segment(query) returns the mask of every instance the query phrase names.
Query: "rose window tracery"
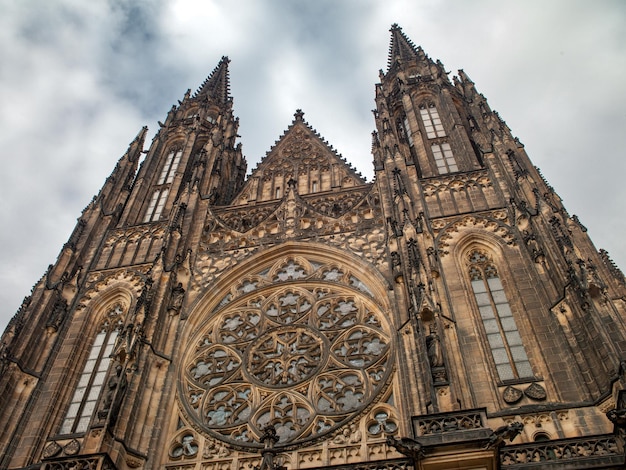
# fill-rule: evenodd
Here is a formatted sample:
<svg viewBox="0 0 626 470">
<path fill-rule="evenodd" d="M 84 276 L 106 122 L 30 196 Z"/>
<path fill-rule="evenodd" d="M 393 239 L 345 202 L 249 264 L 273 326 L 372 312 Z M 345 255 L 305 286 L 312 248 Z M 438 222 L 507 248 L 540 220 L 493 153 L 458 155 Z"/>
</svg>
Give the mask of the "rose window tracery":
<svg viewBox="0 0 626 470">
<path fill-rule="evenodd" d="M 280 447 L 314 441 L 348 423 L 372 404 L 387 385 L 393 368 L 393 352 L 391 331 L 386 317 L 367 289 L 356 285 L 357 276 L 346 269 L 301 258 L 289 258 L 244 278 L 221 298 L 228 302 L 218 302 L 214 312 L 199 327 L 185 354 L 186 367 L 181 369 L 180 392 L 185 411 L 205 432 L 215 438 L 241 446 L 258 447 L 263 428 L 270 423 L 276 428 Z"/>
</svg>

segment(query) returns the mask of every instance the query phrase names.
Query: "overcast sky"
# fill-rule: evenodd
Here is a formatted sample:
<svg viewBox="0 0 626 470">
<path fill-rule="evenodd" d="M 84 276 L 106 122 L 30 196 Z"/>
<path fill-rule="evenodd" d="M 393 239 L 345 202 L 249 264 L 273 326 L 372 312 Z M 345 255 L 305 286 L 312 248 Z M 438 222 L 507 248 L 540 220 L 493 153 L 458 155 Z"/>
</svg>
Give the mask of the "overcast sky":
<svg viewBox="0 0 626 470">
<path fill-rule="evenodd" d="M 529 156 L 563 199 L 568 212 L 579 215 L 598 248 L 605 248 L 622 268 L 626 268 L 626 184 L 626 3 L 622 1 L 552 1 L 320 0 L 177 1 L 71 0 L 40 1 L 0 0 L 0 148 L 2 153 L 0 183 L 0 332 L 66 242 L 81 212 L 98 190 L 143 124 L 150 127 L 148 143 L 169 109 L 190 88 L 195 91 L 224 54 L 230 57 L 231 92 L 240 124 L 241 142 L 251 170 L 291 122 L 296 108 L 303 108 L 306 121 L 371 181 L 373 175 L 370 152 L 374 90 L 379 68 L 386 68 L 391 24 L 398 22 L 406 34 L 434 59 L 440 59 L 453 75 L 462 67 L 526 147 Z"/>
</svg>

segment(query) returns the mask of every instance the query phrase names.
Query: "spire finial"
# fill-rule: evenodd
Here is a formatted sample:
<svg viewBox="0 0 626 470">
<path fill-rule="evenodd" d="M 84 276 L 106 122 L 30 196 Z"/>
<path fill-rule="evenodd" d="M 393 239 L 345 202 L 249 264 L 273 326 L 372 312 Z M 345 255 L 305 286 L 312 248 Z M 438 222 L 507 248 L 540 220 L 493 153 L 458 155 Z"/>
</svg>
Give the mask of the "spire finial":
<svg viewBox="0 0 626 470">
<path fill-rule="evenodd" d="M 221 104 L 227 104 L 230 100 L 230 82 L 228 69 L 228 65 L 230 62 L 229 56 L 222 56 L 221 60 L 205 81 L 203 83 L 194 95 L 194 97 L 204 94 Z"/>
<path fill-rule="evenodd" d="M 419 53 L 417 48 L 407 36 L 402 32 L 402 28 L 395 22 L 390 29 L 391 35 L 391 40 L 389 49 L 388 64 L 388 70 L 397 60 L 406 61 L 419 58 Z"/>
</svg>

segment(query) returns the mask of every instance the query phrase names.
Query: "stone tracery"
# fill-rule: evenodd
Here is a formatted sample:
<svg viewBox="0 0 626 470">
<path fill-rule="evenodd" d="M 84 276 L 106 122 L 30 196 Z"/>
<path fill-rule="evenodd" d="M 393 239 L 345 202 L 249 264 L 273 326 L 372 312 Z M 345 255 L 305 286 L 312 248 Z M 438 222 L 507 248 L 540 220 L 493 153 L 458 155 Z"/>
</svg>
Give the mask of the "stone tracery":
<svg viewBox="0 0 626 470">
<path fill-rule="evenodd" d="M 347 424 L 373 402 L 386 385 L 393 368 L 393 348 L 389 325 L 359 273 L 299 256 L 284 258 L 248 274 L 217 305 L 189 345 L 186 356 L 186 367 L 181 370 L 181 395 L 185 410 L 201 429 L 215 438 L 245 447 L 257 446 L 261 431 L 268 423 L 275 426 L 281 446 L 313 441 Z"/>
</svg>

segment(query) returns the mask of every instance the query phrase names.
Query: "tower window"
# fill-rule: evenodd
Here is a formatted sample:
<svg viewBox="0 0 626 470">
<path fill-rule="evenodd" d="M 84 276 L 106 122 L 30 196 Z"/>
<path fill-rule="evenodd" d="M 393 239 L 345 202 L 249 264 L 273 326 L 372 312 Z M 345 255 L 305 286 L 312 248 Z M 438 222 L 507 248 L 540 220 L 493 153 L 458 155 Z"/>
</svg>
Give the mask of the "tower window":
<svg viewBox="0 0 626 470">
<path fill-rule="evenodd" d="M 437 109 L 434 104 L 430 104 L 428 107 L 424 106 L 420 106 L 420 115 L 424 125 L 428 139 L 432 139 L 438 137 L 445 137 L 446 135 L 440 118 Z"/>
<path fill-rule="evenodd" d="M 176 170 L 180 162 L 181 157 L 182 153 L 182 149 L 176 149 L 178 150 L 173 150 L 167 155 L 166 160 L 158 181 L 157 182 L 158 185 L 165 184 L 170 184 L 173 180 Z"/>
<path fill-rule="evenodd" d="M 112 360 L 110 356 L 117 338 L 122 312 L 121 306 L 116 306 L 110 310 L 107 317 L 95 339 L 73 395 L 67 412 L 60 430 L 60 434 L 84 433 L 87 429 L 93 414 L 96 409 L 97 402 L 105 381 L 106 375 Z"/>
<path fill-rule="evenodd" d="M 313 181 L 312 184 L 312 192 L 317 192 L 318 190 L 318 185 L 317 181 Z"/>
<path fill-rule="evenodd" d="M 512 312 L 495 266 L 483 252 L 473 251 L 470 255 L 470 276 L 472 288 L 499 378 L 503 381 L 508 380 L 533 377 L 532 369 L 525 350 Z"/>
<path fill-rule="evenodd" d="M 282 197 L 281 189 L 280 187 L 276 187 L 275 192 L 275 198 L 277 199 Z"/>
<path fill-rule="evenodd" d="M 442 144 L 433 144 L 431 147 L 437 168 L 439 174 L 454 172 L 458 171 L 457 165 L 449 143 L 444 143 Z"/>
<path fill-rule="evenodd" d="M 410 127 L 408 119 L 409 118 L 405 116 L 403 122 L 403 124 L 408 143 L 412 148 L 414 144 Z"/>
<path fill-rule="evenodd" d="M 145 214 L 143 222 L 145 223 L 159 220 L 165 204 L 169 191 L 169 189 L 156 189 L 153 194 L 147 210 Z"/>
</svg>

